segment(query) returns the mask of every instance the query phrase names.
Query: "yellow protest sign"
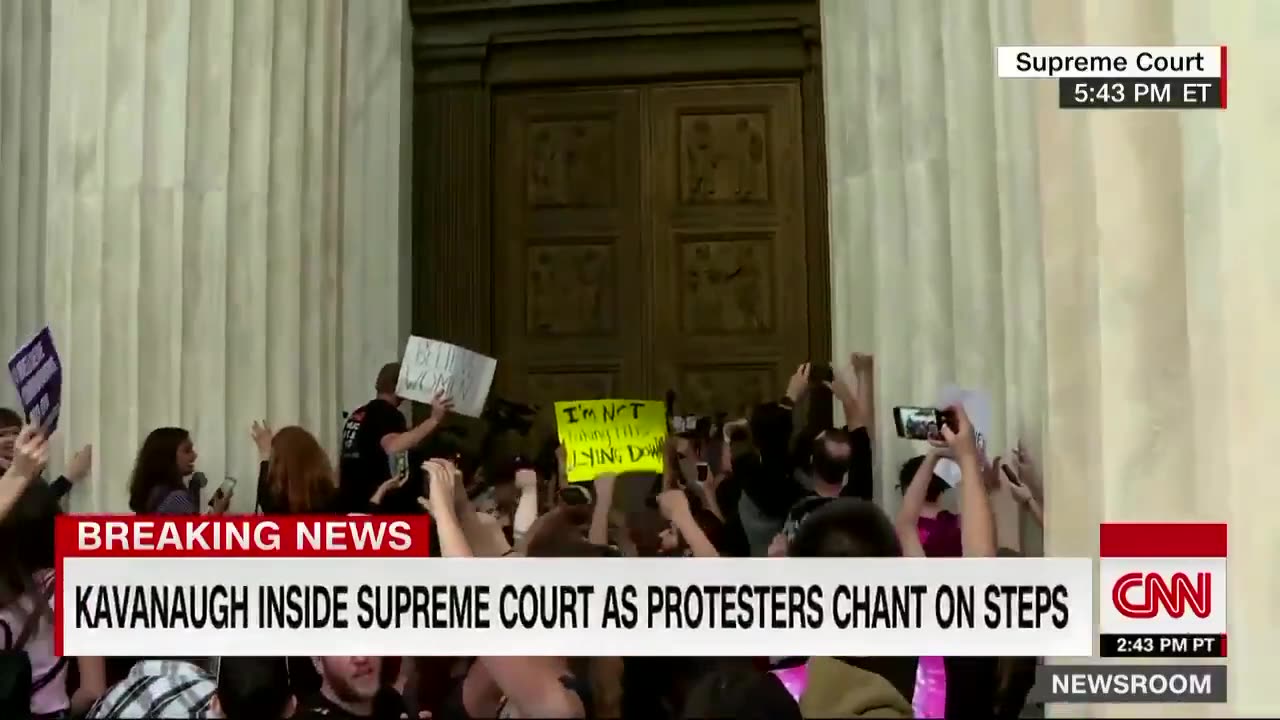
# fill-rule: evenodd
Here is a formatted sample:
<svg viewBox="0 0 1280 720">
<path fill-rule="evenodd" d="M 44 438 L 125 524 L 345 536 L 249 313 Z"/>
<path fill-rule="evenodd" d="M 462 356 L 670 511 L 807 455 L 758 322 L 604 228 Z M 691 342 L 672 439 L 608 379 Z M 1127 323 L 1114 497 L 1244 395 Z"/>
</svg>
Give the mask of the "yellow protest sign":
<svg viewBox="0 0 1280 720">
<path fill-rule="evenodd" d="M 589 481 L 603 473 L 646 472 L 662 473 L 667 423 L 664 403 L 659 401 L 607 400 L 554 402 L 558 435 L 565 450 L 569 482 Z"/>
</svg>

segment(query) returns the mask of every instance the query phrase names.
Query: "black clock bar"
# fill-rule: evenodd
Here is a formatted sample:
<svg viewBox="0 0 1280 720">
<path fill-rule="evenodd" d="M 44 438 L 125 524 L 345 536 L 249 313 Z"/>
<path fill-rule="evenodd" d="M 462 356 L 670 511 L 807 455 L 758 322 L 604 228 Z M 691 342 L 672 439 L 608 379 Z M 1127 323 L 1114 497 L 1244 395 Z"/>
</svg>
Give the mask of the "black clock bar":
<svg viewBox="0 0 1280 720">
<path fill-rule="evenodd" d="M 1172 634 L 1100 634 L 1100 656 L 1108 658 L 1195 658 L 1226 657 L 1226 636 L 1219 634 L 1208 635 Z"/>
<path fill-rule="evenodd" d="M 1059 107 L 1065 109 L 1222 109 L 1221 78 L 1201 77 L 1197 78 L 1059 78 Z"/>
</svg>

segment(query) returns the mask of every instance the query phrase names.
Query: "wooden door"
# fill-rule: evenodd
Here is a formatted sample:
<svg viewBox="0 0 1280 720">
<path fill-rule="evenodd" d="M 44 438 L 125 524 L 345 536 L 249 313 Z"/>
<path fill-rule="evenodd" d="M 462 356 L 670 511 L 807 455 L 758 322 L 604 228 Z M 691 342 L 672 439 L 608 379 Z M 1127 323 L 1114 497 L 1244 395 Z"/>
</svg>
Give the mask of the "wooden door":
<svg viewBox="0 0 1280 720">
<path fill-rule="evenodd" d="M 809 354 L 801 95 L 798 80 L 754 83 L 654 87 L 649 95 L 647 113 L 652 135 L 649 173 L 653 200 L 648 233 L 654 259 L 653 373 L 657 392 L 669 387 L 678 391 L 680 412 L 736 413 L 760 401 L 782 396 L 786 378 Z"/>
<path fill-rule="evenodd" d="M 495 98 L 494 196 L 495 334 L 499 394 L 544 405 L 556 400 L 646 395 L 644 301 L 648 276 L 637 271 L 648 263 L 641 239 L 640 177 L 641 90 L 640 89 L 511 94 Z"/>
</svg>

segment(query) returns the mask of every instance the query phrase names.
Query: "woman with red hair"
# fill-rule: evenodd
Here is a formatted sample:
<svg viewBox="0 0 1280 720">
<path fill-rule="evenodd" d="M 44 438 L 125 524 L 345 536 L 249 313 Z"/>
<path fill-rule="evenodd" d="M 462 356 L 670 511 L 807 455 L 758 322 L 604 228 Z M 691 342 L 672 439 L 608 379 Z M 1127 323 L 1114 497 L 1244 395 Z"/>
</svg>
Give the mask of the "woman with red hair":
<svg viewBox="0 0 1280 720">
<path fill-rule="evenodd" d="M 266 514 L 305 514 L 334 512 L 337 489 L 336 474 L 328 455 L 310 432 L 298 426 L 288 426 L 274 433 L 264 425 L 255 423 L 253 433 L 262 461 L 259 474 L 258 505 Z"/>
<path fill-rule="evenodd" d="M 255 422 L 250 433 L 259 452 L 260 464 L 257 494 L 257 509 L 265 514 L 319 514 L 340 512 L 338 494 L 337 474 L 329 457 L 317 439 L 308 431 L 298 426 L 289 426 L 274 432 L 265 423 Z M 385 481 L 368 501 L 369 512 L 375 511 L 387 493 L 403 484 L 407 476 L 402 474 Z"/>
</svg>

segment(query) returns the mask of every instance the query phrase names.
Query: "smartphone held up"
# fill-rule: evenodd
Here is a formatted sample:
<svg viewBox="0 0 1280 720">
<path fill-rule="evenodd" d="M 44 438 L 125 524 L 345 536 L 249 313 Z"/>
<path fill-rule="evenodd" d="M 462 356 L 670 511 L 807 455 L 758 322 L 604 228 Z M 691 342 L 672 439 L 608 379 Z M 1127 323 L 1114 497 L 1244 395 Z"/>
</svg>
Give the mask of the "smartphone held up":
<svg viewBox="0 0 1280 720">
<path fill-rule="evenodd" d="M 214 493 L 208 502 L 208 507 L 213 507 L 215 503 L 223 498 L 231 495 L 234 491 L 237 481 L 234 477 L 227 476 Z"/>
<path fill-rule="evenodd" d="M 905 406 L 893 407 L 893 416 L 896 431 L 899 437 L 914 440 L 926 440 L 941 437 L 941 428 L 945 425 L 956 431 L 955 419 L 949 411 L 931 407 Z"/>
</svg>

